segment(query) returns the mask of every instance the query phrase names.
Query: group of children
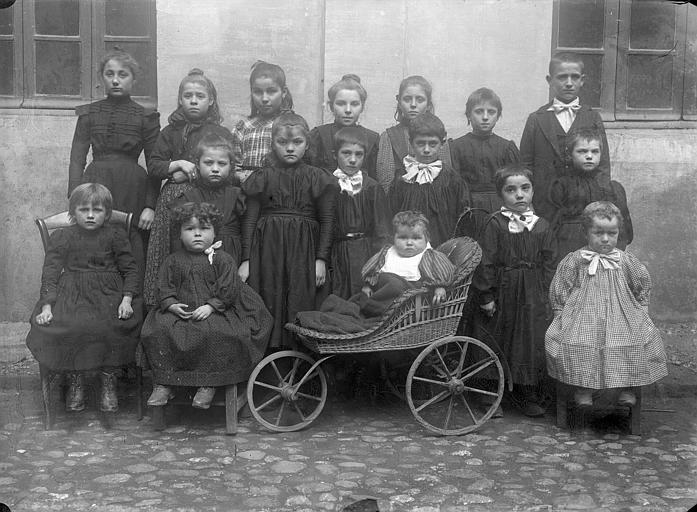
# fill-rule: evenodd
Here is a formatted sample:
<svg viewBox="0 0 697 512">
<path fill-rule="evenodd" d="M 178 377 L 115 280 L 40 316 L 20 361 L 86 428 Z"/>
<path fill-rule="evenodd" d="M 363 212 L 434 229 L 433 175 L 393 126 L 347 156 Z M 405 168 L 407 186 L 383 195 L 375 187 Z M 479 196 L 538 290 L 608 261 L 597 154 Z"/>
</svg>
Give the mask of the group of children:
<svg viewBox="0 0 697 512">
<path fill-rule="evenodd" d="M 634 399 L 630 388 L 655 381 L 666 373 L 662 342 L 646 311 L 650 282 L 645 268 L 632 256 L 616 249 L 632 241 L 632 229 L 623 188 L 610 179 L 607 143 L 599 115 L 577 101 L 584 77 L 582 60 L 569 53 L 553 57 L 547 79 L 556 99 L 528 117 L 519 152 L 515 144 L 492 133 L 503 109 L 499 97 L 488 88 L 477 89 L 466 102 L 466 116 L 473 132 L 448 142 L 444 125 L 433 113 L 432 85 L 420 75 L 406 78 L 400 83 L 394 125 L 380 135 L 357 124 L 368 96 L 357 75 L 346 75 L 329 89 L 328 99 L 334 122 L 311 129 L 296 112 L 283 69 L 260 60 L 250 71 L 251 113 L 230 131 L 223 126 L 216 88 L 200 69 L 192 69 L 179 85 L 177 106 L 160 132 L 157 114 L 133 102 L 129 96 L 140 70 L 131 55 L 116 49 L 105 56 L 99 69 L 108 98 L 79 108 L 69 173 L 70 214 L 76 225 L 53 234 L 46 256 L 41 288 L 27 343 L 41 364 L 68 372 L 67 410 L 84 409 L 82 370 L 102 369 L 101 409 L 117 410 L 114 369 L 131 359 L 139 338 L 153 371 L 154 388 L 149 405 L 167 404 L 176 386 L 197 386 L 193 406 L 209 408 L 216 387 L 244 381 L 266 351 L 297 346 L 284 324 L 318 308 L 329 295 L 352 300 L 373 317 L 384 309 L 383 290 L 403 290 L 417 282 L 432 287 L 434 303 L 443 300 L 454 273 L 449 261 L 434 249 L 457 233 L 473 236 L 483 248 L 483 259 L 473 278 L 473 311 L 465 329 L 497 343 L 507 364 L 524 414 L 543 415 L 542 384 L 546 375 L 578 387 L 577 402 L 589 406 L 593 389 L 624 387 L 623 404 Z M 112 208 L 135 214 L 130 239 L 108 223 Z M 140 333 L 142 296 L 147 314 Z M 143 150 L 148 171 L 136 162 Z M 95 160 L 84 168 L 90 146 Z"/>
</svg>

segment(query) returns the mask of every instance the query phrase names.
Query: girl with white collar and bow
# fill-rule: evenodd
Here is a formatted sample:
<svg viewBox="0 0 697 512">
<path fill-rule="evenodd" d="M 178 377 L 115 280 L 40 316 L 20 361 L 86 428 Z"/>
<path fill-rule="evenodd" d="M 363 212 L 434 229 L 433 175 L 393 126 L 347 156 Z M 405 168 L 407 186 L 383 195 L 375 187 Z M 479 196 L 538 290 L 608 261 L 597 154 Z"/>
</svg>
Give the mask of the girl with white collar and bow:
<svg viewBox="0 0 697 512">
<path fill-rule="evenodd" d="M 482 248 L 482 260 L 473 277 L 473 286 L 476 292 L 473 300 L 480 305 L 472 321 L 472 334 L 479 339 L 495 339 L 509 368 L 514 390 L 511 401 L 527 416 L 542 416 L 545 411 L 544 405 L 547 400 L 542 385 L 546 373 L 544 346 L 544 336 L 549 323 L 548 288 L 554 273 L 555 243 L 548 222 L 535 214 L 531 206 L 533 198 L 532 172 L 522 166 L 512 165 L 498 170 L 495 175 L 495 184 L 504 205 L 499 212 L 492 214 L 485 225 L 479 242 Z"/>
<path fill-rule="evenodd" d="M 550 288 L 550 300 L 555 316 L 544 338 L 549 375 L 559 381 L 577 388 L 573 397 L 579 407 L 589 407 L 593 405 L 594 391 L 611 388 L 619 390 L 617 400 L 619 405 L 632 406 L 637 402 L 633 388 L 650 384 L 667 375 L 666 354 L 660 334 L 648 315 L 651 280 L 646 267 L 633 255 L 616 248 L 623 221 L 621 210 L 607 200 L 590 203 L 583 211 L 583 221 L 588 243 L 585 247 L 569 254 L 560 262 Z"/>
<path fill-rule="evenodd" d="M 453 236 L 458 218 L 470 204 L 469 188 L 448 163 L 443 161 L 440 155 L 446 136 L 445 128 L 441 120 L 431 112 L 424 112 L 413 118 L 409 124 L 410 154 L 404 157 L 402 163 L 404 173 L 398 173 L 388 194 L 392 213 L 408 210 L 420 210 L 428 219 L 430 224 L 431 242 L 435 248 Z"/>
<path fill-rule="evenodd" d="M 331 258 L 331 271 L 332 293 L 346 299 L 361 291 L 363 284 L 361 270 L 365 262 L 390 239 L 390 213 L 385 194 L 381 186 L 362 170 L 369 144 L 361 129 L 355 126 L 349 126 L 337 131 L 333 138 L 338 168 L 332 173 L 338 181 L 340 192 L 335 204 L 335 227 Z"/>
<path fill-rule="evenodd" d="M 149 312 L 141 333 L 142 343 L 153 372 L 154 388 L 147 405 L 164 406 L 173 395 L 173 386 L 192 386 L 198 388 L 191 405 L 204 409 L 209 408 L 217 387 L 244 382 L 264 354 L 272 324 L 272 319 L 260 296 L 239 278 L 235 259 L 223 250 L 221 241 L 215 239 L 224 215 L 215 206 L 205 203 L 188 203 L 173 209 L 173 229 L 180 233 L 182 249 L 169 255 L 160 268 L 156 292 L 159 305 Z"/>
</svg>

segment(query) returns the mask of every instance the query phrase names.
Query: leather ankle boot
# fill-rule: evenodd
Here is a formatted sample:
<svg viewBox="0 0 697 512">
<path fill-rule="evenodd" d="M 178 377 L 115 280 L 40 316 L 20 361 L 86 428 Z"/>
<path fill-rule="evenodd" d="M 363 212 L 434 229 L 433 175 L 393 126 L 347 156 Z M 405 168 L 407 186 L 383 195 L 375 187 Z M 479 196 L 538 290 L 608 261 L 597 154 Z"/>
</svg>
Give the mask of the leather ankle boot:
<svg viewBox="0 0 697 512">
<path fill-rule="evenodd" d="M 71 372 L 67 374 L 68 388 L 66 398 L 66 410 L 71 412 L 76 411 L 82 411 L 85 407 L 83 374 L 76 372 Z"/>
<path fill-rule="evenodd" d="M 116 392 L 116 376 L 113 371 L 104 371 L 100 372 L 101 380 L 100 410 L 104 412 L 114 412 L 118 410 L 118 400 Z"/>
</svg>

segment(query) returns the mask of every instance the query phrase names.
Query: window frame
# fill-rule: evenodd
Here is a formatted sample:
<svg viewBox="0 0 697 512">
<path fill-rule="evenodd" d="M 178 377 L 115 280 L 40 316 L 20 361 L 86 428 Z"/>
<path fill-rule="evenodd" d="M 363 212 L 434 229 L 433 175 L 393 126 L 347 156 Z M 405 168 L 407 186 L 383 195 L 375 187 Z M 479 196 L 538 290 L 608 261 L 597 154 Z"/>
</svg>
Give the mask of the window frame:
<svg viewBox="0 0 697 512">
<path fill-rule="evenodd" d="M 688 9 L 688 4 L 674 4 L 676 19 L 675 39 L 676 45 L 671 52 L 675 52 L 672 76 L 672 108 L 635 108 L 627 107 L 628 91 L 626 84 L 628 74 L 627 57 L 633 55 L 659 55 L 667 51 L 645 49 L 640 50 L 629 48 L 629 24 L 631 20 L 631 0 L 604 0 L 604 24 L 602 48 L 568 47 L 559 45 L 559 35 L 561 4 L 563 0 L 554 0 L 553 8 L 552 54 L 559 52 L 569 52 L 581 55 L 602 55 L 599 112 L 604 121 L 659 121 L 677 123 L 684 120 L 697 120 L 697 98 L 692 99 L 692 106 L 688 97 L 688 91 L 697 91 L 697 65 L 690 73 L 685 71 L 688 63 L 697 61 L 697 44 L 687 34 L 697 34 L 697 8 Z"/>
<path fill-rule="evenodd" d="M 103 98 L 101 79 L 98 75 L 97 67 L 101 59 L 107 52 L 106 48 L 122 43 L 149 43 L 149 55 L 156 63 L 156 11 L 155 0 L 138 0 L 147 4 L 148 22 L 148 34 L 144 36 L 118 36 L 106 34 L 106 0 L 78 0 L 79 10 L 79 35 L 75 36 L 35 34 L 35 0 L 21 0 L 13 6 L 13 34 L 9 36 L 0 36 L 0 40 L 14 40 L 14 95 L 0 95 L 0 108 L 41 109 L 73 109 L 78 105 L 98 100 Z M 65 41 L 78 42 L 80 46 L 81 72 L 80 81 L 81 95 L 38 94 L 36 90 L 36 74 L 35 69 L 37 41 Z M 146 96 L 133 96 L 134 100 L 147 107 L 157 108 L 157 71 L 155 65 L 152 70 L 153 82 L 151 92 Z"/>
</svg>

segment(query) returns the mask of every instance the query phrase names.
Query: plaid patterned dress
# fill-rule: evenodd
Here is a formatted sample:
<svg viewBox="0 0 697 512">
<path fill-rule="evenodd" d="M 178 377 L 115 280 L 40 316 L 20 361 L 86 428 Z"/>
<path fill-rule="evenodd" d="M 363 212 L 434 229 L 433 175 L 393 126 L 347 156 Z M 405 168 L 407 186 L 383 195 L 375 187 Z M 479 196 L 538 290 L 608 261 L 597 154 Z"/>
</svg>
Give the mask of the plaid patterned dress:
<svg viewBox="0 0 697 512">
<path fill-rule="evenodd" d="M 632 254 L 621 251 L 618 269 L 608 269 L 598 264 L 595 275 L 589 275 L 589 262 L 581 256 L 581 249 L 567 255 L 559 265 L 550 288 L 550 300 L 554 313 L 554 319 L 545 336 L 547 366 L 550 376 L 567 384 L 594 389 L 641 386 L 653 383 L 667 374 L 665 349 L 660 334 L 647 313 L 651 283 L 647 268 Z"/>
<path fill-rule="evenodd" d="M 236 125 L 232 131 L 232 137 L 233 149 L 235 157 L 235 166 L 238 177 L 243 182 L 254 171 L 263 167 L 265 162 L 265 158 L 272 149 L 272 126 L 275 118 L 268 119 L 257 117 L 241 119 Z"/>
</svg>

